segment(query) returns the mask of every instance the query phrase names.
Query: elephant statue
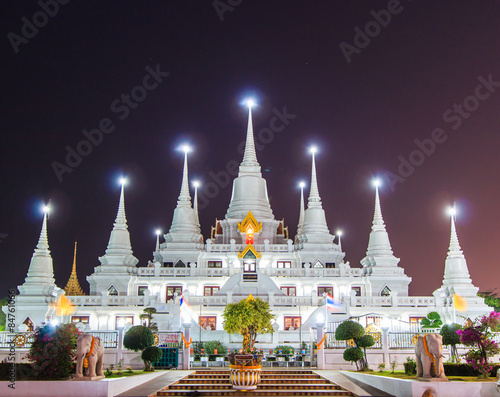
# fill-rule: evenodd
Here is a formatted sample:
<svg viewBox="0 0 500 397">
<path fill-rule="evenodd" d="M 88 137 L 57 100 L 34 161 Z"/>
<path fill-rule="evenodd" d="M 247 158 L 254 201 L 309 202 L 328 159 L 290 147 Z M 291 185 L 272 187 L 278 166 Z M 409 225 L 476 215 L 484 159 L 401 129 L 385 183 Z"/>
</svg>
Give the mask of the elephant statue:
<svg viewBox="0 0 500 397">
<path fill-rule="evenodd" d="M 423 336 L 419 335 L 415 345 L 415 349 L 417 369 L 417 378 L 422 377 L 425 379 L 434 378 L 439 378 L 444 381 L 448 380 L 445 375 L 443 363 L 442 344 L 442 337 L 440 334 L 430 333 Z"/>
<path fill-rule="evenodd" d="M 77 340 L 77 352 L 76 356 L 77 360 L 75 378 L 80 378 L 84 376 L 88 376 L 92 378 L 97 376 L 104 377 L 103 370 L 104 346 L 100 338 L 89 334 L 81 334 Z M 87 361 L 87 365 L 84 365 L 85 361 Z"/>
</svg>

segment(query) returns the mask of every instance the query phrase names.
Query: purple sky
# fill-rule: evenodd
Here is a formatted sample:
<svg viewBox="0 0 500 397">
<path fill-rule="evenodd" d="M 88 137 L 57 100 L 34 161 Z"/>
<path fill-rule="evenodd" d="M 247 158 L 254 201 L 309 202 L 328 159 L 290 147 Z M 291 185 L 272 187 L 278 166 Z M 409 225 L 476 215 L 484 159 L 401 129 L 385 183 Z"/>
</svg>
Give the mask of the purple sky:
<svg viewBox="0 0 500 397">
<path fill-rule="evenodd" d="M 245 138 L 246 110 L 239 103 L 250 93 L 257 99 L 254 120 L 259 159 L 276 219 L 284 219 L 294 237 L 298 218 L 300 180 L 310 181 L 309 145 L 318 144 L 317 164 L 319 189 L 330 230 L 343 229 L 342 245 L 351 266 L 357 267 L 365 254 L 372 220 L 374 193 L 369 181 L 376 175 L 386 178 L 381 191 L 382 209 L 394 251 L 411 282 L 411 295 L 428 295 L 441 285 L 449 239 L 449 221 L 444 208 L 456 201 L 458 209 L 457 230 L 474 284 L 484 291 L 498 286 L 499 186 L 500 67 L 499 2 L 468 3 L 420 1 L 316 2 L 242 1 L 239 6 L 215 9 L 212 1 L 69 2 L 56 8 L 51 0 L 48 18 L 37 1 L 2 2 L 0 16 L 2 31 L 2 139 L 0 150 L 2 196 L 0 210 L 0 265 L 6 271 L 0 282 L 0 296 L 23 282 L 41 226 L 40 202 L 51 199 L 53 210 L 49 222 L 49 237 L 57 285 L 64 287 L 71 269 L 74 241 L 78 241 L 78 273 L 83 288 L 88 292 L 87 275 L 91 274 L 105 250 L 118 205 L 119 188 L 115 180 L 124 173 L 131 180 L 126 192 L 126 209 L 134 252 L 143 267 L 152 256 L 157 226 L 168 232 L 181 181 L 182 154 L 175 149 L 183 142 L 191 143 L 190 176 L 213 188 L 200 216 L 205 240 L 215 220 L 225 217 L 232 186 L 220 175 L 232 161 L 242 161 L 237 147 Z M 52 162 L 66 163 L 67 146 L 74 150 L 92 151 L 58 181 Z M 83 131 L 96 128 L 109 129 L 97 146 L 85 146 Z M 284 129 L 272 117 L 288 112 Z M 155 68 L 168 76 L 146 77 Z M 214 189 L 214 175 L 219 175 L 221 187 Z M 412 170 L 400 164 L 413 161 Z M 34 18 L 39 27 L 29 28 Z"/>
</svg>

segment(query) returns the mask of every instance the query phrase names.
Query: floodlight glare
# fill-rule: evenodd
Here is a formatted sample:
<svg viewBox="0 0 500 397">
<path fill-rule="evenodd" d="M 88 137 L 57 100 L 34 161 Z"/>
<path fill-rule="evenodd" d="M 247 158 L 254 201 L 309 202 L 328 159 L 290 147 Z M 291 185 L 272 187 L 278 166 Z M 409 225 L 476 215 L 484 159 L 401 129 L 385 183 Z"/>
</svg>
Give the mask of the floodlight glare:
<svg viewBox="0 0 500 397">
<path fill-rule="evenodd" d="M 193 181 L 193 185 L 196 189 L 197 188 L 200 186 L 200 182 L 198 181 Z"/>
<path fill-rule="evenodd" d="M 448 215 L 452 216 L 456 216 L 456 207 L 454 206 L 452 207 L 448 207 L 447 211 Z"/>
<path fill-rule="evenodd" d="M 182 148 L 181 148 L 184 153 L 189 153 L 191 150 L 190 145 L 189 147 L 186 143 L 186 145 L 183 145 Z"/>
<path fill-rule="evenodd" d="M 306 185 L 305 182 L 300 182 L 299 185 L 299 187 L 303 189 Z"/>
<path fill-rule="evenodd" d="M 310 153 L 314 155 L 316 152 L 317 154 L 317 148 L 316 146 L 312 146 L 309 150 Z"/>
<path fill-rule="evenodd" d="M 250 98 L 246 100 L 245 103 L 248 108 L 253 108 L 256 104 L 254 100 L 255 99 Z"/>
<path fill-rule="evenodd" d="M 381 180 L 377 178 L 373 180 L 372 181 L 372 185 L 377 188 L 380 186 L 381 186 Z"/>
<path fill-rule="evenodd" d="M 343 234 L 341 230 L 337 230 L 336 234 L 338 235 L 336 236 L 340 236 L 339 237 L 343 235 L 341 234 Z"/>
<path fill-rule="evenodd" d="M 125 177 L 121 177 L 119 180 L 120 185 L 124 186 L 125 185 L 127 184 L 127 179 Z"/>
<path fill-rule="evenodd" d="M 161 229 L 156 229 L 155 233 L 156 233 L 157 236 L 161 235 Z"/>
</svg>

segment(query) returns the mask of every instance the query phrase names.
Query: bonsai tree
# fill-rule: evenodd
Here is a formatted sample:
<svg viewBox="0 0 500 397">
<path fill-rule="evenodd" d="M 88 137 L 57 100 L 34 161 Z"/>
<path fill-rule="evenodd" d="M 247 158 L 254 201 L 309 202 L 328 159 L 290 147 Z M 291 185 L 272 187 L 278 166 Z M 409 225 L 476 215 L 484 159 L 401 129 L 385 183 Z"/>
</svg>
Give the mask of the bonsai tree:
<svg viewBox="0 0 500 397">
<path fill-rule="evenodd" d="M 151 347 L 154 343 L 154 336 L 152 331 L 148 327 L 144 326 L 132 326 L 126 333 L 123 340 L 123 344 L 125 348 L 136 351 L 140 351 L 144 352 L 145 349 Z M 154 371 L 150 363 L 158 361 L 161 356 L 161 349 L 157 348 L 160 352 L 158 360 L 153 361 L 146 359 L 141 355 L 144 362 L 146 371 Z M 154 353 L 149 352 L 145 356 L 149 358 L 155 358 Z"/>
<path fill-rule="evenodd" d="M 269 303 L 249 295 L 249 297 L 237 303 L 228 303 L 223 313 L 224 322 L 223 326 L 224 330 L 230 334 L 238 333 L 243 336 L 243 352 L 248 352 L 253 351 L 257 333 L 273 333 L 271 321 L 274 317 L 269 308 Z"/>
<path fill-rule="evenodd" d="M 457 344 L 460 344 L 460 337 L 457 333 L 457 331 L 462 329 L 461 325 L 455 323 L 453 324 L 446 324 L 441 328 L 440 333 L 443 338 L 443 345 L 450 345 L 451 357 L 452 362 L 458 363 L 458 355 L 456 347 Z"/>
<path fill-rule="evenodd" d="M 143 325 L 144 325 L 153 331 L 158 331 L 158 328 L 157 323 L 153 322 L 153 314 L 157 313 L 156 312 L 156 309 L 151 307 L 144 309 L 142 314 L 139 315 L 140 320 L 143 321 Z"/>
<path fill-rule="evenodd" d="M 162 356 L 162 350 L 159 348 L 155 346 L 150 346 L 145 348 L 142 352 L 141 357 L 145 364 L 145 370 L 148 371 L 154 371 L 154 369 L 152 365 L 152 363 L 160 361 L 160 360 Z"/>
<path fill-rule="evenodd" d="M 365 330 L 357 321 L 347 320 L 340 324 L 335 331 L 335 338 L 338 340 L 353 340 L 354 347 L 348 348 L 344 353 L 344 359 L 347 361 L 356 362 L 356 366 L 358 370 L 368 370 L 368 363 L 366 357 L 366 347 L 372 347 L 375 343 L 374 338 L 370 335 L 365 335 Z M 362 347 L 365 351 L 365 354 L 361 349 Z M 358 357 L 357 361 L 352 359 Z"/>
<path fill-rule="evenodd" d="M 440 328 L 443 324 L 440 317 L 439 313 L 438 313 L 434 311 L 429 313 L 428 313 L 427 317 L 422 319 L 421 321 L 421 325 L 423 329 L 429 329 Z"/>
</svg>

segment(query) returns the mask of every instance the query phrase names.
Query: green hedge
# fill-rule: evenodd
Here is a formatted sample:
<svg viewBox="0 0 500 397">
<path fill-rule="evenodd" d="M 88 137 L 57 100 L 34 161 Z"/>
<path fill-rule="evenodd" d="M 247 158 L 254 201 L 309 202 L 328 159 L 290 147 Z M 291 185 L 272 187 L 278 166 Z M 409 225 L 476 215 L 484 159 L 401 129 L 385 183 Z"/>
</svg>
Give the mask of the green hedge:
<svg viewBox="0 0 500 397">
<path fill-rule="evenodd" d="M 443 363 L 446 376 L 479 376 L 479 372 L 470 365 L 466 363 Z M 489 376 L 495 377 L 498 369 L 500 369 L 500 364 L 495 364 Z"/>
<path fill-rule="evenodd" d="M 37 379 L 36 377 L 31 363 L 16 363 L 15 366 L 16 375 L 15 376 L 16 380 L 33 380 Z M 7 362 L 2 362 L 0 365 L 0 381 L 9 381 L 10 379 L 11 363 Z M 76 363 L 72 363 L 72 373 L 75 373 L 76 369 Z"/>
</svg>

